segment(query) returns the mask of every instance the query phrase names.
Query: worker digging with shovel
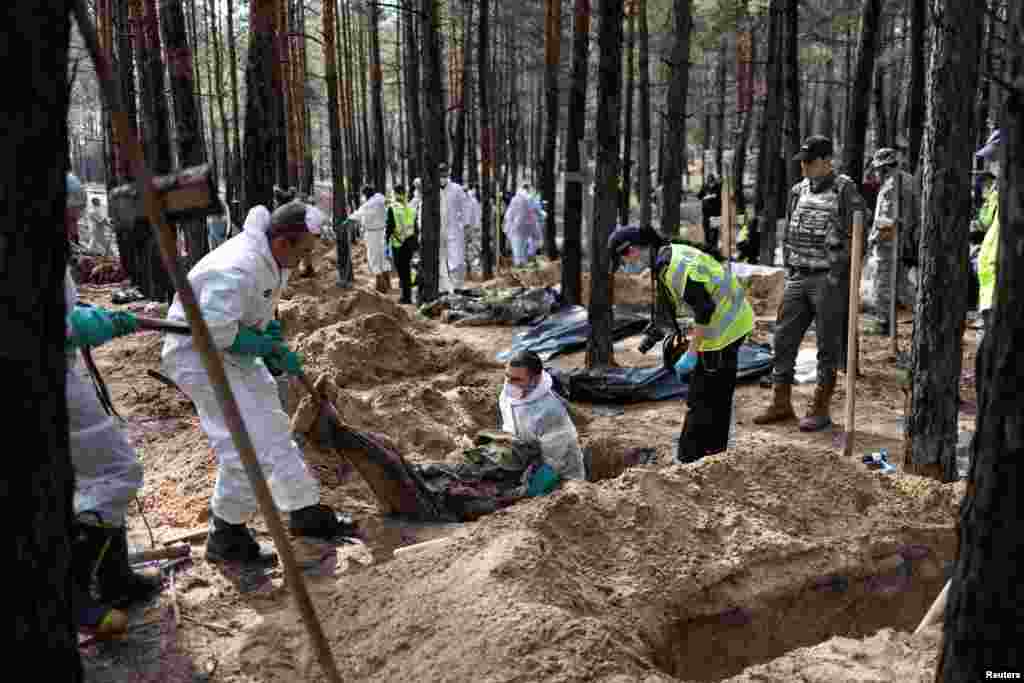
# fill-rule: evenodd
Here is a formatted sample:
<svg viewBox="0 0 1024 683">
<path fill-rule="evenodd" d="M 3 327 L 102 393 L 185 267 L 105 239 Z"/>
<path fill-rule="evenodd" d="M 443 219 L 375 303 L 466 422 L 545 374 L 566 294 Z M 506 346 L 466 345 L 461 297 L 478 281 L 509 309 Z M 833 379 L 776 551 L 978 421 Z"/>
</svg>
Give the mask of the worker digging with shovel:
<svg viewBox="0 0 1024 683">
<path fill-rule="evenodd" d="M 262 204 L 250 209 L 242 233 L 199 261 L 187 275 L 215 345 L 223 352 L 225 370 L 278 510 L 290 513 L 289 530 L 294 536 L 328 540 L 352 535 L 353 527 L 342 521 L 330 507 L 320 503 L 319 485 L 304 462 L 303 454 L 291 436 L 288 415 L 283 411 L 276 384 L 268 366 L 295 376 L 302 376 L 302 358 L 285 345 L 274 311 L 291 270 L 313 251 L 320 231 L 319 212 L 309 212 L 306 204 L 291 200 L 270 213 Z M 206 546 L 206 559 L 215 562 L 233 562 L 265 567 L 276 563 L 276 553 L 259 545 L 245 524 L 257 513 L 257 500 L 192 336 L 169 334 L 165 339 L 162 356 L 165 373 L 188 395 L 198 410 L 201 425 L 218 459 L 218 473 L 211 504 L 210 526 Z M 169 321 L 186 321 L 183 306 L 176 295 L 167 315 Z"/>
</svg>

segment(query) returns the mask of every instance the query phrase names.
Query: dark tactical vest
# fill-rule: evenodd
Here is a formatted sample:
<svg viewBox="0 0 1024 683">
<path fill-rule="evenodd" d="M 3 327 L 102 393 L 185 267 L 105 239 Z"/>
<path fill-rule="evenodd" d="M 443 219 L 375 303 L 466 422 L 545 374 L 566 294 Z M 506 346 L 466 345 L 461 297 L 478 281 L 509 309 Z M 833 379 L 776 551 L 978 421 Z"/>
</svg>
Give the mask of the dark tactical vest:
<svg viewBox="0 0 1024 683">
<path fill-rule="evenodd" d="M 822 192 L 812 192 L 810 179 L 804 179 L 794 190 L 790 201 L 795 203 L 788 226 L 785 246 L 787 250 L 787 264 L 792 267 L 806 268 L 825 271 L 831 268 L 828 245 L 836 246 L 846 241 L 840 226 L 840 197 L 846 184 L 853 181 L 845 176 L 837 175 Z"/>
</svg>

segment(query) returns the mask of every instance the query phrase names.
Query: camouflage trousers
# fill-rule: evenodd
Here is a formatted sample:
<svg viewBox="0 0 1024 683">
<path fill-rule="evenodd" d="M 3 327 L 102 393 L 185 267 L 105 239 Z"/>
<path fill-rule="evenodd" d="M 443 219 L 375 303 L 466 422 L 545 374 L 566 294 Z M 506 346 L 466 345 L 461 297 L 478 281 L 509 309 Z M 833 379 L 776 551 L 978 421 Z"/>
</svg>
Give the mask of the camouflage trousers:
<svg viewBox="0 0 1024 683">
<path fill-rule="evenodd" d="M 891 241 L 885 242 L 877 241 L 873 247 L 877 265 L 874 285 L 875 291 L 875 312 L 878 317 L 885 320 L 889 317 L 893 295 L 893 289 L 892 280 L 893 268 L 897 266 L 894 257 Z M 896 284 L 897 294 L 897 301 L 899 305 L 912 306 L 915 300 L 916 292 L 907 267 L 900 265 Z"/>
<path fill-rule="evenodd" d="M 480 225 L 468 225 L 465 229 L 465 246 L 466 266 L 467 272 L 471 272 L 475 269 L 481 268 L 482 260 L 482 230 Z"/>
</svg>

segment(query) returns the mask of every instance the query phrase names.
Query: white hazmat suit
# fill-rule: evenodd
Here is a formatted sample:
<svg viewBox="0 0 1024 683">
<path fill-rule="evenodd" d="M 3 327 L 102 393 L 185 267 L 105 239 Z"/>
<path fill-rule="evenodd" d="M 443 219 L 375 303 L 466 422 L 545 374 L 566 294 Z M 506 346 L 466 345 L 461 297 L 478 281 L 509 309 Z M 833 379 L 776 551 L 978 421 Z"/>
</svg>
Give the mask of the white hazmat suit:
<svg viewBox="0 0 1024 683">
<path fill-rule="evenodd" d="M 537 386 L 524 397 L 520 399 L 512 397 L 509 383 L 505 383 L 499 399 L 499 407 L 502 420 L 502 430 L 525 440 L 536 440 L 540 442 L 543 460 L 557 472 L 562 479 L 585 479 L 585 470 L 577 432 L 566 407 L 562 400 L 552 389 L 552 379 L 546 371 L 542 371 L 541 378 Z"/>
<path fill-rule="evenodd" d="M 531 197 L 525 189 L 520 189 L 510 202 L 505 214 L 504 231 L 511 245 L 513 253 L 513 262 L 515 266 L 524 266 L 530 256 L 529 249 L 531 242 L 539 243 L 541 238 L 539 226 L 539 219 Z"/>
<path fill-rule="evenodd" d="M 74 497 L 74 510 L 76 514 L 91 511 L 99 514 L 104 524 L 122 527 L 128 506 L 143 483 L 143 469 L 135 451 L 113 417 L 107 414 L 97 396 L 93 383 L 77 350 L 68 353 L 66 379 L 66 396 L 69 420 L 69 450 L 76 481 Z M 73 310 L 77 301 L 77 292 L 69 270 L 65 276 L 65 295 L 68 313 Z M 71 327 L 68 321 L 66 335 L 71 336 Z"/>
<path fill-rule="evenodd" d="M 386 255 L 386 225 L 387 213 L 386 200 L 383 194 L 376 193 L 363 203 L 349 218 L 360 223 L 364 230 L 367 252 L 368 266 L 372 275 L 379 275 L 390 270 Z"/>
<path fill-rule="evenodd" d="M 242 325 L 263 332 L 271 320 L 290 271 L 280 268 L 272 255 L 266 233 L 270 226 L 270 213 L 264 206 L 256 206 L 248 213 L 243 232 L 200 260 L 187 275 L 216 346 L 222 350 L 226 374 L 278 509 L 289 512 L 319 503 L 319 488 L 305 464 L 301 450 L 291 437 L 289 419 L 281 404 L 276 383 L 261 359 L 228 351 Z M 163 349 L 164 372 L 191 398 L 199 413 L 200 423 L 218 459 L 218 473 L 211 505 L 214 515 L 231 524 L 243 524 L 257 512 L 257 502 L 200 357 L 190 336 L 167 334 Z M 176 296 L 168 313 L 168 320 L 185 321 L 185 314 Z"/>
<path fill-rule="evenodd" d="M 105 209 L 100 205 L 91 205 L 85 217 L 85 230 L 80 230 L 80 244 L 86 251 L 103 256 L 114 256 L 114 250 L 112 236 L 112 229 Z"/>
<path fill-rule="evenodd" d="M 465 227 L 468 221 L 470 199 L 464 189 L 457 183 L 450 181 L 440 189 L 441 201 L 441 227 L 439 265 L 439 291 L 444 292 L 463 287 L 466 271 Z"/>
</svg>

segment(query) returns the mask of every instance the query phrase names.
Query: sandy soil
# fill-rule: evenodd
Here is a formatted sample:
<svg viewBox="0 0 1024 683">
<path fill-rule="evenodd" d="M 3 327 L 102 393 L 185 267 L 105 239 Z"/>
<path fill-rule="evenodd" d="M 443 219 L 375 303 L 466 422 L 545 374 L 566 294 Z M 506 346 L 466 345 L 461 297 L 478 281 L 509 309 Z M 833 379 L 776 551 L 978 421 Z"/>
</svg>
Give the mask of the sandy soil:
<svg viewBox="0 0 1024 683">
<path fill-rule="evenodd" d="M 835 432 L 802 435 L 793 423 L 758 429 L 750 420 L 770 395 L 755 383 L 737 389 L 738 444 L 734 450 L 687 467 L 668 463 L 685 408 L 678 402 L 634 404 L 613 418 L 576 404 L 581 440 L 609 463 L 634 445 L 656 448 L 659 463 L 636 467 L 598 483 L 572 483 L 552 496 L 523 503 L 471 524 L 428 526 L 383 518 L 367 486 L 339 456 L 307 446 L 307 459 L 322 484 L 323 501 L 353 514 L 365 530 L 365 544 L 314 549 L 307 579 L 335 657 L 347 681 L 924 681 L 934 667 L 938 636 L 908 637 L 940 589 L 955 548 L 955 520 L 964 484 L 943 485 L 902 473 L 882 475 L 836 457 Z M 419 318 L 413 307 L 397 305 L 397 292 L 376 294 L 360 254 L 356 289 L 340 290 L 333 283 L 333 250 L 322 249 L 316 278 L 296 281 L 280 303 L 287 338 L 308 357 L 310 373 L 323 379 L 347 423 L 389 437 L 412 461 L 442 460 L 495 420 L 494 409 L 504 370 L 492 360 L 518 330 L 506 327 L 454 327 Z M 200 540 L 174 583 L 180 618 L 174 626 L 169 591 L 132 613 L 133 629 L 123 641 L 85 646 L 83 653 L 90 681 L 323 681 L 279 568 L 261 579 L 234 575 L 204 562 Z M 148 332 L 109 343 L 94 354 L 147 470 L 141 503 L 157 543 L 204 526 L 216 465 L 188 399 L 146 374 L 159 368 L 160 337 Z M 857 382 L 857 454 L 885 446 L 899 463 L 903 396 L 885 339 L 862 337 L 863 377 Z M 501 273 L 491 284 L 553 284 L 559 277 L 556 263 L 530 273 Z M 637 337 L 619 344 L 615 359 L 622 365 L 655 364 L 657 358 L 636 353 Z M 295 425 L 310 419 L 310 403 L 293 381 L 288 399 Z M 618 276 L 629 280 L 618 291 L 646 303 L 647 276 Z M 82 298 L 108 307 L 115 285 L 85 285 Z M 140 548 L 151 545 L 143 518 L 131 515 L 131 541 Z M 437 538 L 448 540 L 394 557 L 392 550 Z M 560 367 L 580 367 L 583 353 L 557 358 Z M 841 386 L 833 403 L 833 416 L 840 416 L 846 395 Z M 969 330 L 967 368 L 973 368 L 975 333 Z M 974 402 L 971 374 L 965 374 L 964 399 Z M 770 318 L 763 318 L 755 336 L 767 341 Z M 814 387 L 798 386 L 797 400 L 808 399 Z M 973 416 L 963 416 L 962 427 L 973 428 Z M 253 524 L 265 541 L 265 524 Z"/>
</svg>

